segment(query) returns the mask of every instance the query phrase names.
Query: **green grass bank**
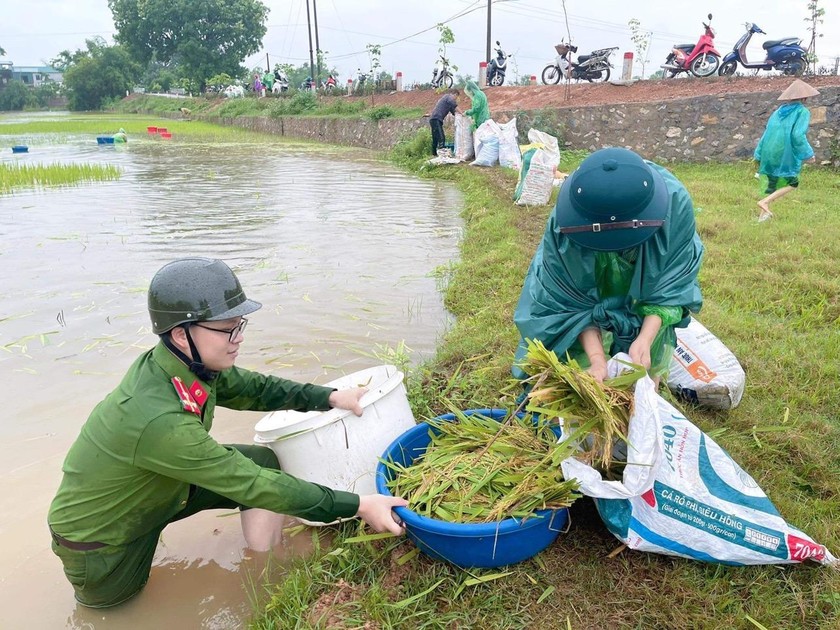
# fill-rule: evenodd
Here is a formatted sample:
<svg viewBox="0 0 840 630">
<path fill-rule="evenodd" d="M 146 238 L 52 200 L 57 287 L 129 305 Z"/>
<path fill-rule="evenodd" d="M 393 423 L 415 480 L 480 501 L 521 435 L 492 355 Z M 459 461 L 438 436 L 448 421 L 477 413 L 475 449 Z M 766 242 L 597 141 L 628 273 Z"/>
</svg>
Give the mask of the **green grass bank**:
<svg viewBox="0 0 840 630">
<path fill-rule="evenodd" d="M 537 558 L 504 569 L 463 571 L 418 554 L 406 539 L 347 542 L 360 531 L 355 522 L 330 531 L 310 531 L 319 544 L 314 556 L 295 562 L 282 582 L 264 587 L 252 628 L 563 628 L 820 629 L 840 627 L 840 571 L 814 565 L 729 567 L 625 550 L 613 555 L 619 544 L 605 529 L 588 498 L 571 507 L 571 528 Z M 761 196 L 751 163 L 672 166 L 695 200 L 699 232 L 707 249 L 700 279 L 706 304 L 698 318 L 736 353 L 747 371 L 747 387 L 741 406 L 727 413 L 685 408 L 688 417 L 717 441 L 759 483 L 787 520 L 836 553 L 840 553 L 840 486 L 837 357 L 840 353 L 840 281 L 833 269 L 840 254 L 840 225 L 834 219 L 840 172 L 807 168 L 801 189 L 774 204 L 775 218 L 759 225 L 755 203 Z M 516 173 L 465 166 L 423 167 L 429 135 L 426 131 L 392 151 L 391 160 L 419 176 L 451 181 L 463 192 L 465 229 L 460 261 L 437 272 L 446 281 L 445 302 L 457 319 L 442 340 L 434 360 L 409 372 L 408 384 L 411 403 L 417 419 L 446 411 L 447 400 L 459 408 L 500 406 L 518 336 L 511 319 L 528 265 L 540 239 L 551 207 L 523 208 L 510 202 Z M 560 170 L 571 171 L 583 156 L 566 153 Z"/>
</svg>

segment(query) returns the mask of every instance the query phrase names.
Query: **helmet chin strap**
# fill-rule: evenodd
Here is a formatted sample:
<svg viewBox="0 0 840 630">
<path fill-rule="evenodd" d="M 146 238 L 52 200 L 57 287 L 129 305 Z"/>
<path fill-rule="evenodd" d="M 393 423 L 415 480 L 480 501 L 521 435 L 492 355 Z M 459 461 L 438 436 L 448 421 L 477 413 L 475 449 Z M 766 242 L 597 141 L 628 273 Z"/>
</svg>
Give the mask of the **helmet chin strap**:
<svg viewBox="0 0 840 630">
<path fill-rule="evenodd" d="M 181 325 L 183 326 L 193 359 L 188 356 L 175 345 L 171 338 L 171 333 L 162 336 L 162 339 L 167 348 L 188 366 L 189 370 L 205 382 L 212 382 L 220 372 L 209 370 L 203 363 L 200 354 L 191 336 L 189 323 Z"/>
</svg>

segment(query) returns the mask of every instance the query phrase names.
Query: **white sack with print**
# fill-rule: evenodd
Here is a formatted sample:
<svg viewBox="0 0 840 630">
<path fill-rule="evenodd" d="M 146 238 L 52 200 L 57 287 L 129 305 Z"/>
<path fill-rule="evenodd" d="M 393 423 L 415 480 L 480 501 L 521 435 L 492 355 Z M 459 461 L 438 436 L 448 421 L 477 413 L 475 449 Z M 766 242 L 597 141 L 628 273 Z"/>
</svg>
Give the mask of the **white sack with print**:
<svg viewBox="0 0 840 630">
<path fill-rule="evenodd" d="M 736 356 L 713 334 L 695 319 L 691 318 L 689 325 L 684 328 L 676 328 L 677 345 L 672 356 L 667 381 L 668 387 L 680 398 L 704 407 L 719 409 L 732 409 L 738 405 L 744 392 L 746 375 Z"/>
<path fill-rule="evenodd" d="M 518 142 L 518 134 L 516 126 L 516 119 L 515 117 L 506 123 L 499 125 L 499 164 L 504 167 L 512 168 L 518 171 L 521 166 L 521 154 Z"/>
<path fill-rule="evenodd" d="M 635 386 L 635 406 L 628 429 L 627 462 L 621 481 L 604 481 L 597 470 L 571 457 L 560 464 L 565 478 L 580 480 L 580 493 L 594 498 L 602 519 L 610 531 L 631 549 L 677 556 L 709 562 L 734 565 L 795 563 L 810 560 L 838 566 L 837 561 L 826 548 L 788 524 L 757 484 L 724 450 L 657 394 L 651 378 L 643 377 Z M 623 369 L 619 362 L 610 360 L 611 376 Z M 624 360 L 630 360 L 626 355 L 617 355 Z"/>
<path fill-rule="evenodd" d="M 460 160 L 464 161 L 473 159 L 475 157 L 472 125 L 472 119 L 457 112 L 455 114 L 455 129 L 454 156 Z"/>
<path fill-rule="evenodd" d="M 474 139 L 475 161 L 470 165 L 483 166 L 492 166 L 499 162 L 499 138 L 500 132 L 499 125 L 491 119 L 488 119 L 477 128 L 474 133 Z"/>
</svg>

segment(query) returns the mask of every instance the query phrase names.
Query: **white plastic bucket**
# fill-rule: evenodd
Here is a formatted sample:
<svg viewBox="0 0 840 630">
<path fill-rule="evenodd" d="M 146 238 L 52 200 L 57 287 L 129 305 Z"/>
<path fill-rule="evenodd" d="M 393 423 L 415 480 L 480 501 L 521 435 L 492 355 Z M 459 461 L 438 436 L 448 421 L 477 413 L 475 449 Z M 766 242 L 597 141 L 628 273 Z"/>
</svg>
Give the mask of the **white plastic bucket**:
<svg viewBox="0 0 840 630">
<path fill-rule="evenodd" d="M 275 411 L 266 415 L 256 424 L 254 442 L 272 447 L 283 471 L 299 478 L 336 489 L 362 494 L 375 494 L 375 472 L 379 458 L 392 441 L 416 424 L 407 399 L 402 373 L 394 365 L 384 365 L 362 370 L 325 384 L 338 390 L 364 386 L 369 390 L 362 398 L 363 416 L 357 417 L 352 411 L 335 409 L 324 412 Z"/>
</svg>

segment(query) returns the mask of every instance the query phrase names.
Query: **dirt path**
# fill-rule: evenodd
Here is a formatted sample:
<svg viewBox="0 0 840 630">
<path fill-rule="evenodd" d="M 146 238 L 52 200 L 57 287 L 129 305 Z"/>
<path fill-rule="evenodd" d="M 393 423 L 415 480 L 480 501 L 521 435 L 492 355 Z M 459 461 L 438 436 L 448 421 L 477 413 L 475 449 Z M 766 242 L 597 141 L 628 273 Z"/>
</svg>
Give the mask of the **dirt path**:
<svg viewBox="0 0 840 630">
<path fill-rule="evenodd" d="M 571 84 L 567 90 L 565 85 L 551 86 L 540 85 L 532 86 L 491 87 L 485 90 L 492 113 L 539 109 L 549 107 L 560 108 L 623 103 L 657 102 L 704 96 L 745 93 L 767 92 L 774 98 L 792 82 L 792 78 L 781 76 L 759 76 L 700 79 L 690 79 L 686 78 L 650 81 L 638 81 L 630 85 L 596 84 Z M 440 95 L 432 90 L 421 90 L 358 98 L 372 99 L 377 106 L 386 104 L 403 107 L 418 107 L 430 111 Z M 840 86 L 840 76 L 806 77 L 806 82 L 818 89 L 823 86 Z"/>
</svg>

